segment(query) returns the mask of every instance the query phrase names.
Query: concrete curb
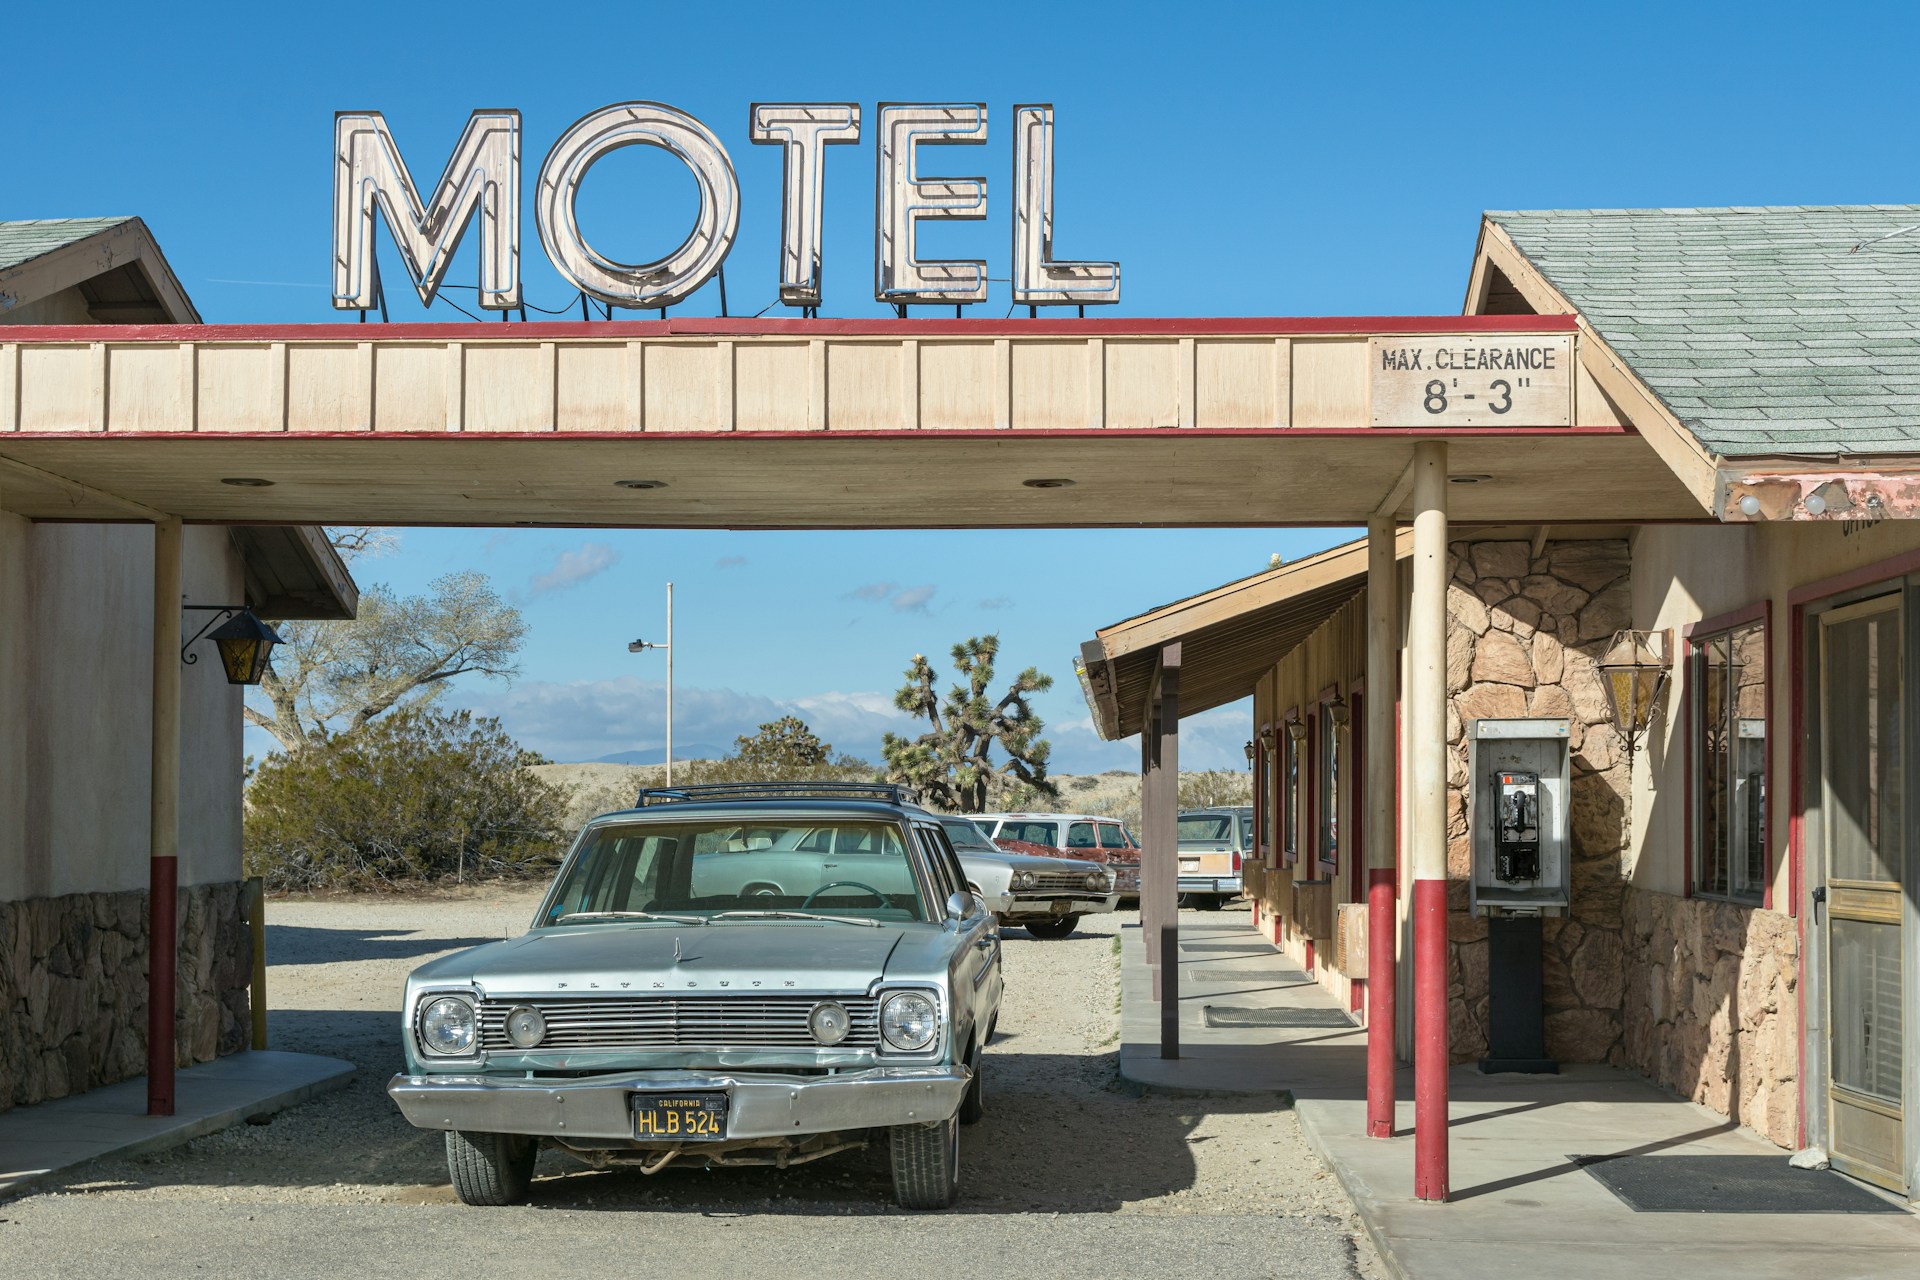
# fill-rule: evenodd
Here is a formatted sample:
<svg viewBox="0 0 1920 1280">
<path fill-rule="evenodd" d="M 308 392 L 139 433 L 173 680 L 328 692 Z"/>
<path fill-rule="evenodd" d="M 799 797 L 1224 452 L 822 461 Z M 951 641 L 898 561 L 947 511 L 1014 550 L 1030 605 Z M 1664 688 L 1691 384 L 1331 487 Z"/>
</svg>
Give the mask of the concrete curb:
<svg viewBox="0 0 1920 1280">
<path fill-rule="evenodd" d="M 12 1158 L 0 1163 L 0 1204 L 51 1180 L 102 1160 L 134 1157 L 170 1149 L 255 1117 L 276 1113 L 346 1085 L 357 1069 L 344 1059 L 273 1051 L 255 1051 L 180 1071 L 180 1093 L 215 1091 L 220 1095 L 189 1114 L 163 1118 L 147 1117 L 122 1101 L 138 1090 L 138 1100 L 145 1100 L 144 1076 L 101 1089 L 0 1114 L 0 1152 L 12 1147 L 54 1144 L 32 1138 L 10 1141 L 18 1132 L 38 1127 L 39 1122 L 85 1117 L 95 1134 L 61 1142 L 70 1150 L 54 1154 L 45 1167 L 10 1169 Z M 124 1134 L 97 1131 L 123 1128 Z"/>
<path fill-rule="evenodd" d="M 1316 1113 L 1319 1109 L 1310 1102 L 1305 1106 L 1295 1106 L 1294 1110 L 1303 1134 L 1311 1147 L 1347 1193 L 1382 1265 L 1398 1280 L 1413 1280 L 1410 1273 L 1390 1246 L 1388 1238 L 1380 1223 L 1380 1205 L 1370 1188 L 1351 1167 L 1336 1157 L 1320 1128 Z"/>
</svg>

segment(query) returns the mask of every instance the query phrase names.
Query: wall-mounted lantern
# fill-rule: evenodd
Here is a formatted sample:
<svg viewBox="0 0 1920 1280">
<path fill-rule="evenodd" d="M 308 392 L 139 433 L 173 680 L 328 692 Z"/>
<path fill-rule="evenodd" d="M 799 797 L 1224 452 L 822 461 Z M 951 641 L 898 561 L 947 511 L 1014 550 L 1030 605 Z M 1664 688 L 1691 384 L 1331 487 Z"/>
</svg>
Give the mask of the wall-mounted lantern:
<svg viewBox="0 0 1920 1280">
<path fill-rule="evenodd" d="M 211 611 L 216 615 L 182 645 L 182 660 L 185 665 L 195 665 L 198 655 L 189 652 L 193 644 L 204 636 L 216 645 L 228 683 L 239 685 L 257 685 L 267 669 L 272 648 L 283 642 L 273 628 L 261 620 L 245 605 L 198 606 L 185 604 L 186 611 Z"/>
<path fill-rule="evenodd" d="M 1254 764 L 1256 751 L 1254 741 L 1248 740 L 1244 747 L 1245 757 L 1249 768 L 1252 768 Z"/>
<path fill-rule="evenodd" d="M 1329 722 L 1337 729 L 1347 728 L 1351 718 L 1351 710 L 1345 699 L 1337 694 L 1324 704 L 1324 712 Z"/>
<path fill-rule="evenodd" d="M 1305 739 L 1307 732 L 1304 721 L 1297 718 L 1286 722 L 1286 729 L 1289 736 L 1293 741 L 1298 742 Z"/>
<path fill-rule="evenodd" d="M 1648 631 L 1622 630 L 1618 632 L 1599 666 L 1616 726 L 1625 738 L 1630 756 L 1640 735 L 1644 734 L 1659 712 L 1672 663 L 1671 630 L 1665 629 Z"/>
</svg>

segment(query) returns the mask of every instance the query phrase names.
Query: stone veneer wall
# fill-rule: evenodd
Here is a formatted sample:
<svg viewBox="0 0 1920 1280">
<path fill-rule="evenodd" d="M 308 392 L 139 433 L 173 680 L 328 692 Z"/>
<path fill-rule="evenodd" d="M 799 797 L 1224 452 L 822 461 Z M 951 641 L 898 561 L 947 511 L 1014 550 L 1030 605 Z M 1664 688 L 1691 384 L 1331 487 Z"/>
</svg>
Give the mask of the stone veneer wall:
<svg viewBox="0 0 1920 1280">
<path fill-rule="evenodd" d="M 1624 540 L 1550 542 L 1536 558 L 1528 541 L 1453 543 L 1448 636 L 1449 835 L 1450 1037 L 1455 1061 L 1473 1061 L 1486 1054 L 1488 996 L 1487 923 L 1468 912 L 1471 849 L 1463 789 L 1467 778 L 1466 722 L 1483 717 L 1565 717 L 1571 721 L 1572 902 L 1567 916 L 1547 919 L 1543 931 L 1546 1050 L 1561 1062 L 1625 1062 L 1623 1004 L 1628 1001 L 1623 926 L 1623 856 L 1628 846 L 1628 763 L 1596 665 L 1618 630 L 1629 625 L 1629 548 Z"/>
<path fill-rule="evenodd" d="M 0 903 L 0 1109 L 52 1099 L 144 1074 L 146 1066 L 148 895 L 143 892 L 80 894 Z M 252 941 L 244 882 L 192 886 L 179 891 L 176 1036 L 178 1065 L 186 1066 L 245 1048 L 249 1040 Z"/>
<path fill-rule="evenodd" d="M 1716 900 L 1683 898 L 1629 887 L 1625 899 L 1625 971 L 1629 991 L 1622 1048 L 1625 1063 L 1685 1096 L 1750 1127 L 1784 1147 L 1797 1146 L 1799 1112 L 1798 939 L 1794 920 L 1777 912 Z"/>
</svg>

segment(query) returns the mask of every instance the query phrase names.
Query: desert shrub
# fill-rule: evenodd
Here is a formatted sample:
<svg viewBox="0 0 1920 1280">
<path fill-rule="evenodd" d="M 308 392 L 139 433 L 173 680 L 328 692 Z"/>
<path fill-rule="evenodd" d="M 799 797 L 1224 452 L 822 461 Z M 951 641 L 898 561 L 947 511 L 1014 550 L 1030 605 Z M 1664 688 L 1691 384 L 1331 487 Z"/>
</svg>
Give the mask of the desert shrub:
<svg viewBox="0 0 1920 1280">
<path fill-rule="evenodd" d="M 1252 773 L 1218 769 L 1214 771 L 1184 772 L 1180 775 L 1178 787 L 1178 804 L 1183 808 L 1250 806 L 1253 802 Z"/>
<path fill-rule="evenodd" d="M 248 788 L 243 840 L 247 869 L 277 889 L 363 889 L 468 877 L 547 874 L 561 849 L 565 803 L 563 793 L 523 768 L 521 750 L 494 719 L 404 707 L 350 735 L 333 738 L 295 756 L 275 755 L 258 767 Z"/>
</svg>

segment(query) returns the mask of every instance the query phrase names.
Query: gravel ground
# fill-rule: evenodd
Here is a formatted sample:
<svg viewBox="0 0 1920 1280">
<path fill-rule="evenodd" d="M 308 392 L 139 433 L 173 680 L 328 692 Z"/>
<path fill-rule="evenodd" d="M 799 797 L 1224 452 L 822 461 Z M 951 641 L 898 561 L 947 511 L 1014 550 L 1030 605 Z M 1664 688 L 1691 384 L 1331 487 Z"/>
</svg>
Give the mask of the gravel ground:
<svg viewBox="0 0 1920 1280">
<path fill-rule="evenodd" d="M 1345 1193 L 1306 1144 L 1293 1114 L 1259 1100 L 1136 1098 L 1117 1083 L 1118 971 L 1116 928 L 1133 914 L 1091 918 L 1070 940 L 1047 942 L 1009 928 L 1004 948 L 1008 996 L 987 1062 L 988 1117 L 963 1132 L 963 1193 L 956 1215 L 1220 1217 L 1219 1224 L 1192 1224 L 1188 1236 L 1236 1249 L 1258 1240 L 1268 1262 L 1302 1251 L 1292 1275 L 1380 1275 Z M 63 1221 L 147 1220 L 149 1209 L 184 1224 L 217 1205 L 249 1206 L 286 1226 L 311 1216 L 316 1230 L 339 1231 L 342 1206 L 451 1206 L 460 1223 L 481 1212 L 458 1208 L 446 1180 L 440 1136 L 406 1126 L 383 1091 L 398 1066 L 399 995 L 406 972 L 436 955 L 520 932 L 532 914 L 538 892 L 517 886 L 420 897 L 274 901 L 268 908 L 270 1039 L 274 1048 L 342 1056 L 360 1067 L 351 1086 L 255 1126 L 240 1126 L 161 1155 L 97 1166 L 7 1207 L 0 1221 L 0 1260 L 36 1220 L 52 1231 Z M 868 1149 L 785 1170 L 591 1171 L 552 1151 L 542 1155 L 533 1196 L 536 1210 L 645 1210 L 669 1214 L 904 1217 L 892 1204 L 884 1150 Z M 1141 1223 L 1143 1245 L 1172 1239 L 1163 1228 Z M 272 1211 L 296 1206 L 328 1211 L 291 1217 Z M 1100 1224 L 1076 1219 L 1067 1238 Z M 372 1240 L 385 1213 L 366 1218 Z"/>
</svg>

